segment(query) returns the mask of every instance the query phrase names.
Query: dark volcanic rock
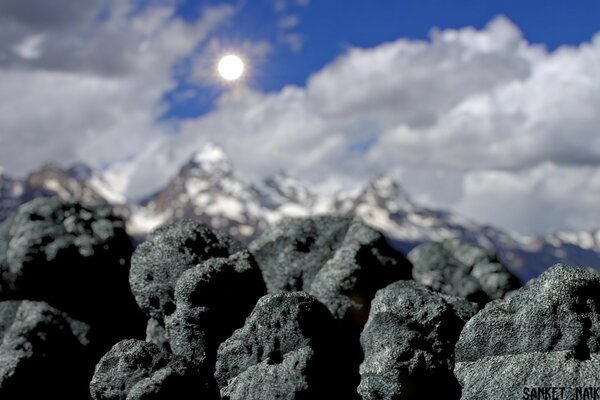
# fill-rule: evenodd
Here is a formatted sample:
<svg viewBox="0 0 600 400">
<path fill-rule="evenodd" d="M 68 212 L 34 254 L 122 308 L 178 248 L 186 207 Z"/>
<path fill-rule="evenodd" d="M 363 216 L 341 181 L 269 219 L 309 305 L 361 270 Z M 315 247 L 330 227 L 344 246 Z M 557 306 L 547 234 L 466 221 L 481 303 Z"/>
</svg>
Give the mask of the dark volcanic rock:
<svg viewBox="0 0 600 400">
<path fill-rule="evenodd" d="M 164 324 L 164 317 L 172 314 L 175 310 L 174 294 L 177 281 L 183 272 L 209 259 L 216 257 L 227 257 L 242 250 L 242 246 L 231 238 L 212 230 L 201 223 L 189 220 L 180 220 L 161 227 L 148 236 L 146 240 L 137 247 L 132 257 L 129 280 L 131 288 L 140 307 L 148 316 Z"/>
<path fill-rule="evenodd" d="M 260 299 L 243 327 L 235 331 L 231 337 L 221 344 L 218 351 L 215 377 L 221 389 L 221 396 L 229 400 L 345 398 L 344 393 L 346 382 L 340 382 L 339 375 L 343 376 L 344 363 L 336 355 L 334 348 L 334 321 L 326 308 L 312 296 L 302 292 L 270 294 Z"/>
<path fill-rule="evenodd" d="M 413 276 L 415 280 L 445 294 L 463 297 L 471 301 L 483 304 L 491 300 L 501 298 L 508 292 L 521 286 L 517 278 L 511 274 L 507 268 L 500 263 L 493 252 L 470 243 L 463 242 L 457 239 L 453 239 L 440 242 L 431 242 L 420 245 L 411 251 L 407 256 L 413 265 Z"/>
<path fill-rule="evenodd" d="M 265 294 L 266 290 L 261 273 L 252 256 L 246 249 L 238 252 L 227 258 L 213 258 L 183 272 L 177 283 L 175 290 L 176 309 L 174 313 L 165 317 L 169 343 L 173 352 L 191 361 L 199 368 L 213 369 L 218 345 L 230 336 L 235 329 L 241 327 L 259 298 Z"/>
<path fill-rule="evenodd" d="M 306 218 L 288 219 L 270 228 L 260 237 L 250 244 L 250 249 L 262 270 L 269 292 L 302 290 L 312 294 L 327 306 L 335 318 L 349 321 L 361 328 L 368 316 L 369 303 L 377 290 L 400 279 L 409 279 L 411 275 L 411 264 L 402 255 L 391 248 L 380 233 L 365 225 L 360 220 L 337 216 L 319 216 Z"/>
<path fill-rule="evenodd" d="M 557 265 L 544 273 L 538 278 L 506 299 L 491 302 L 465 325 L 456 347 L 456 362 L 455 373 L 463 388 L 463 399 L 498 398 L 522 398 L 524 388 L 556 386 L 570 388 L 565 398 L 572 398 L 576 394 L 570 390 L 575 387 L 600 386 L 600 275 L 586 270 Z"/>
<path fill-rule="evenodd" d="M 127 283 L 129 265 L 128 261 L 132 252 L 132 246 L 121 219 L 112 215 L 109 208 L 103 207 L 92 208 L 73 203 L 64 202 L 57 198 L 39 198 L 20 206 L 15 213 L 0 226 L 0 265 L 4 282 L 2 295 L 7 299 L 25 299 L 45 301 L 75 318 L 90 324 L 99 338 L 109 345 L 120 338 L 140 335 L 143 331 L 143 317 L 136 305 Z"/>
<path fill-rule="evenodd" d="M 366 357 L 360 367 L 361 381 L 358 391 L 364 400 L 420 399 L 433 398 L 456 399 L 460 398 L 460 389 L 452 373 L 454 365 L 454 346 L 465 323 L 477 310 L 477 306 L 464 299 L 441 294 L 413 281 L 400 281 L 378 291 L 372 303 L 368 321 L 361 335 L 361 343 Z"/>
<path fill-rule="evenodd" d="M 93 369 L 93 361 L 88 347 L 89 341 L 89 327 L 42 302 L 20 301 L 6 301 L 0 303 L 0 398 L 5 399 L 40 398 L 88 398 L 87 384 Z"/>
<path fill-rule="evenodd" d="M 151 343 L 131 339 L 119 342 L 106 354 L 102 357 L 96 368 L 94 375 L 90 383 L 90 390 L 93 400 L 134 400 L 151 399 L 155 400 L 180 399 L 218 399 L 216 388 L 211 379 L 201 376 L 193 366 L 179 357 L 174 357 L 159 347 Z"/>
</svg>

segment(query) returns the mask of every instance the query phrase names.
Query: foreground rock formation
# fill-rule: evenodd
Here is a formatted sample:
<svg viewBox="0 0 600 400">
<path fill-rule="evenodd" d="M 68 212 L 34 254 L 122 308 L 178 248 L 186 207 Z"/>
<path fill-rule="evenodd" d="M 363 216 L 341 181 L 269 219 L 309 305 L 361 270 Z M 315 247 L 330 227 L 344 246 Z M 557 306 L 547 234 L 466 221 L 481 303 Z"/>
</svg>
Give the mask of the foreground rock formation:
<svg viewBox="0 0 600 400">
<path fill-rule="evenodd" d="M 411 262 L 390 247 L 381 234 L 358 220 L 331 215 L 287 220 L 270 228 L 247 249 L 229 237 L 191 220 L 177 221 L 158 229 L 133 252 L 121 220 L 102 207 L 84 206 L 50 198 L 25 204 L 0 225 L 0 399 L 47 398 L 111 400 L 174 399 L 243 400 L 298 399 L 504 399 L 539 398 L 547 387 L 565 388 L 565 398 L 586 398 L 583 390 L 600 386 L 600 276 L 587 270 L 557 265 L 523 288 L 490 252 L 470 244 L 453 241 L 424 244 L 410 253 Z"/>
<path fill-rule="evenodd" d="M 304 291 L 313 295 L 328 307 L 335 318 L 345 320 L 362 328 L 367 319 L 370 301 L 377 290 L 401 279 L 411 279 L 411 265 L 402 254 L 392 249 L 381 234 L 358 220 L 346 217 L 332 216 L 320 216 L 307 218 L 288 219 L 272 227 L 250 244 L 250 250 L 256 258 L 262 270 L 269 293 L 284 291 Z"/>
<path fill-rule="evenodd" d="M 460 395 L 460 388 L 453 375 L 454 361 L 454 347 L 463 326 L 477 311 L 478 307 L 465 299 L 440 294 L 414 281 L 400 281 L 378 291 L 372 303 L 369 319 L 361 335 L 361 342 L 365 358 L 360 367 L 361 381 L 358 390 L 364 400 L 389 399 L 410 399 L 433 398 L 458 399 Z"/>
<path fill-rule="evenodd" d="M 546 387 L 564 388 L 568 391 L 564 398 L 576 398 L 576 389 L 600 386 L 600 275 L 587 270 L 557 265 L 543 273 L 540 277 L 505 300 L 498 300 L 489 304 L 469 321 L 462 332 L 456 346 L 456 362 L 455 373 L 463 388 L 462 399 L 503 399 L 522 398 L 527 393 Z"/>
</svg>

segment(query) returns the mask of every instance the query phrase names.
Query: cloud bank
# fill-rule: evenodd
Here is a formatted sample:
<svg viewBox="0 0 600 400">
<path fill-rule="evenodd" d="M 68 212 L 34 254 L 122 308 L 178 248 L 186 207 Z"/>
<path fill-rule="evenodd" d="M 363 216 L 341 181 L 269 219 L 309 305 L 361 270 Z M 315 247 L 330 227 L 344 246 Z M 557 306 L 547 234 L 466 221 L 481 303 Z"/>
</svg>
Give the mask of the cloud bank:
<svg viewBox="0 0 600 400">
<path fill-rule="evenodd" d="M 45 19 L 14 6 L 14 2 L 0 1 L 0 163 L 11 173 L 21 174 L 46 160 L 81 161 L 118 170 L 131 197 L 143 195 L 163 184 L 194 151 L 210 140 L 225 146 L 239 172 L 252 180 L 283 169 L 325 192 L 355 186 L 382 172 L 394 174 L 420 202 L 455 209 L 472 218 L 522 232 L 593 229 L 600 227 L 600 131 L 600 34 L 577 47 L 562 47 L 552 52 L 527 41 L 516 26 L 500 15 L 481 30 L 470 28 L 432 31 L 428 41 L 400 39 L 368 49 L 352 48 L 312 75 L 304 87 L 289 86 L 271 94 L 238 85 L 225 93 L 210 113 L 171 124 L 158 121 L 165 106 L 161 95 L 174 87 L 173 67 L 186 56 L 194 59 L 193 79 L 202 79 L 213 41 L 210 34 L 237 11 L 229 6 L 206 8 L 197 22 L 184 22 L 173 14 L 173 6 L 151 5 L 138 12 L 120 2 L 81 6 L 81 2 L 61 0 L 63 9 L 71 10 L 69 19 L 59 15 Z M 268 57 L 268 44 L 262 44 L 263 53 Z"/>
</svg>

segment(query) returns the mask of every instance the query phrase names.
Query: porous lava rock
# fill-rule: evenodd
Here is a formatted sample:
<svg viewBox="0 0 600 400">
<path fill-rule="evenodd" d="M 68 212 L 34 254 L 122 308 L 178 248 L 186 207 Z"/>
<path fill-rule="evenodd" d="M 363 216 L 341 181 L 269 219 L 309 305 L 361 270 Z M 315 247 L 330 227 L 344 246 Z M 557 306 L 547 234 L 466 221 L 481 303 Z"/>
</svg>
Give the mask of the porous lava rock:
<svg viewBox="0 0 600 400">
<path fill-rule="evenodd" d="M 502 298 L 508 292 L 521 286 L 518 280 L 497 258 L 494 252 L 476 245 L 456 239 L 451 239 L 438 242 L 430 242 L 417 246 L 407 255 L 413 266 L 413 279 L 444 294 L 463 297 L 480 304 L 484 304 L 491 300 Z"/>
<path fill-rule="evenodd" d="M 0 399 L 48 398 L 89 398 L 87 387 L 93 370 L 94 360 L 89 349 L 89 326 L 42 302 L 22 301 L 0 301 Z"/>
<path fill-rule="evenodd" d="M 175 312 L 165 317 L 167 335 L 170 347 L 173 352 L 191 361 L 200 369 L 213 370 L 218 345 L 230 336 L 236 328 L 243 326 L 245 319 L 251 312 L 258 299 L 267 293 L 260 270 L 251 254 L 245 249 L 225 258 L 213 258 L 183 272 L 177 282 L 175 289 Z"/>
<path fill-rule="evenodd" d="M 0 225 L 0 268 L 3 280 L 1 295 L 5 299 L 25 299 L 43 301 L 77 319 L 90 324 L 97 339 L 105 345 L 102 353 L 116 341 L 124 337 L 143 335 L 144 318 L 134 300 L 128 285 L 129 260 L 133 250 L 131 242 L 126 232 L 123 220 L 113 215 L 108 207 L 89 207 L 55 198 L 38 198 L 20 206 L 15 213 Z"/>
<path fill-rule="evenodd" d="M 209 259 L 221 257 L 226 258 L 244 249 L 241 245 L 229 237 L 211 229 L 201 223 L 190 220 L 180 220 L 161 226 L 148 236 L 144 242 L 139 245 L 133 253 L 129 278 L 131 289 L 139 306 L 148 317 L 154 319 L 164 326 L 164 317 L 172 314 L 175 310 L 175 288 L 177 281 L 184 272 Z"/>
<path fill-rule="evenodd" d="M 462 298 L 444 295 L 413 281 L 399 281 L 378 291 L 371 305 L 370 315 L 360 338 L 365 358 L 360 367 L 361 380 L 358 391 L 364 400 L 422 399 L 431 398 L 458 399 L 460 395 L 460 388 L 453 375 L 454 359 L 454 347 L 463 326 L 477 311 L 477 305 Z"/>
<path fill-rule="evenodd" d="M 490 399 L 521 398 L 533 389 L 538 396 L 538 389 L 546 387 L 565 387 L 564 398 L 577 398 L 576 389 L 600 386 L 600 275 L 587 270 L 557 264 L 508 298 L 492 301 L 466 324 L 456 345 L 456 360 L 455 373 L 462 387 L 462 399 Z"/>
<path fill-rule="evenodd" d="M 100 360 L 96 367 L 95 372 L 89 386 L 93 400 L 133 400 L 202 399 L 215 400 L 219 398 L 217 389 L 211 377 L 203 376 L 190 364 L 181 358 L 172 355 L 155 344 L 133 339 L 128 339 L 115 344 Z"/>
<path fill-rule="evenodd" d="M 231 337 L 221 344 L 218 351 L 215 377 L 220 388 L 222 398 L 231 400 L 347 398 L 345 394 L 349 385 L 344 381 L 346 364 L 337 349 L 335 341 L 336 335 L 335 322 L 325 306 L 313 297 L 303 292 L 288 292 L 263 296 L 258 302 L 243 327 L 235 331 Z"/>
<path fill-rule="evenodd" d="M 369 303 L 377 290 L 401 279 L 411 279 L 411 266 L 409 261 L 400 253 L 391 248 L 382 234 L 366 225 L 358 219 L 332 215 L 323 215 L 314 217 L 285 219 L 281 222 L 270 227 L 258 238 L 250 244 L 249 248 L 261 268 L 269 293 L 275 293 L 283 291 L 304 291 L 313 295 L 328 307 L 334 318 L 348 321 L 358 327 L 358 333 L 368 316 Z"/>
</svg>

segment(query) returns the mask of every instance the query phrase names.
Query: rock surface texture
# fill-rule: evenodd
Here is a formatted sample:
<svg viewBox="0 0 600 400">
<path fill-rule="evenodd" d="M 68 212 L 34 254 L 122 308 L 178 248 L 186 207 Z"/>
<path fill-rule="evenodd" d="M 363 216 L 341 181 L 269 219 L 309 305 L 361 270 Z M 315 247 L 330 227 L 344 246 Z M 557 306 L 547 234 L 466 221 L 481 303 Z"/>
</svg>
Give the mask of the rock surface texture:
<svg viewBox="0 0 600 400">
<path fill-rule="evenodd" d="M 438 291 L 450 295 L 459 296 L 483 305 L 491 300 L 502 298 L 508 292 L 521 286 L 517 278 L 511 274 L 507 268 L 499 262 L 494 252 L 472 244 L 453 239 L 440 242 L 428 242 L 417 247 L 408 254 L 408 259 L 413 263 L 413 276 L 415 280 Z"/>
<path fill-rule="evenodd" d="M 463 326 L 477 311 L 477 305 L 462 298 L 443 295 L 413 281 L 399 281 L 378 291 L 372 303 L 369 319 L 361 336 L 361 342 L 365 358 L 360 367 L 361 381 L 358 391 L 364 400 L 386 399 L 384 400 L 436 398 L 455 399 L 460 398 L 460 388 L 453 375 L 454 359 L 454 347 Z"/>
<path fill-rule="evenodd" d="M 0 301 L 0 399 L 48 398 L 87 398 L 87 383 L 93 369 L 93 361 L 89 348 L 89 326 L 81 322 L 72 319 L 67 315 L 43 302 L 21 301 Z"/>
<path fill-rule="evenodd" d="M 65 202 L 57 198 L 38 198 L 19 207 L 15 213 L 0 225 L 0 269 L 3 280 L 0 296 L 4 299 L 24 299 L 44 301 L 75 318 L 90 324 L 98 341 L 104 343 L 102 352 L 106 351 L 115 341 L 128 336 L 138 336 L 143 334 L 143 317 L 136 305 L 127 283 L 132 246 L 121 219 L 112 215 L 108 207 L 85 207 L 80 204 Z"/>
<path fill-rule="evenodd" d="M 257 301 L 266 291 L 260 270 L 249 252 L 243 249 L 227 258 L 213 258 L 183 272 L 176 284 L 175 291 L 176 309 L 174 313 L 166 317 L 166 331 L 171 350 L 176 354 L 180 355 L 193 362 L 198 368 L 212 371 L 215 361 L 216 352 L 219 344 L 230 336 L 236 328 L 243 326 L 245 318 L 249 315 Z"/>
<path fill-rule="evenodd" d="M 250 249 L 262 270 L 269 294 L 284 291 L 304 291 L 313 295 L 328 307 L 335 319 L 343 319 L 359 327 L 359 332 L 367 318 L 370 301 L 377 290 L 400 279 L 411 279 L 411 266 L 409 261 L 401 254 L 392 249 L 381 234 L 356 219 L 337 216 L 320 216 L 316 217 L 288 219 L 268 229 L 265 233 L 250 244 Z"/>
<path fill-rule="evenodd" d="M 335 322 L 326 308 L 312 296 L 302 292 L 270 294 L 261 298 L 243 326 L 219 346 L 215 376 L 221 391 L 222 398 L 231 400 L 347 398 L 344 394 L 348 391 L 343 380 L 345 364 L 339 356 L 340 352 L 335 347 Z"/>
<path fill-rule="evenodd" d="M 556 265 L 506 299 L 491 302 L 465 325 L 456 347 L 456 360 L 455 373 L 462 386 L 462 399 L 521 399 L 525 394 L 543 387 L 565 387 L 564 398 L 577 398 L 576 388 L 600 387 L 600 275 L 587 270 Z"/>
<path fill-rule="evenodd" d="M 165 316 L 171 315 L 175 310 L 175 287 L 180 276 L 187 270 L 211 258 L 228 257 L 244 249 L 240 244 L 228 237 L 212 230 L 203 224 L 189 220 L 180 220 L 161 227 L 148 236 L 146 240 L 137 247 L 131 259 L 131 269 L 129 277 L 130 286 L 140 307 L 148 317 L 153 318 L 163 324 Z"/>
<path fill-rule="evenodd" d="M 95 372 L 90 384 L 90 392 L 94 400 L 189 399 L 218 399 L 218 394 L 211 378 L 199 375 L 197 370 L 183 359 L 172 355 L 152 343 L 132 339 L 119 342 L 106 354 L 102 358 L 96 367 Z"/>
</svg>

